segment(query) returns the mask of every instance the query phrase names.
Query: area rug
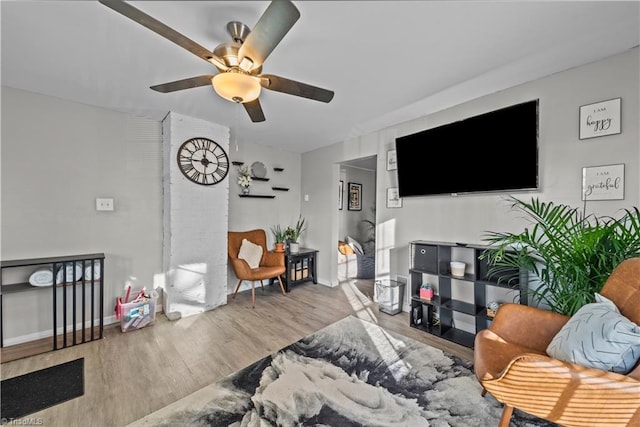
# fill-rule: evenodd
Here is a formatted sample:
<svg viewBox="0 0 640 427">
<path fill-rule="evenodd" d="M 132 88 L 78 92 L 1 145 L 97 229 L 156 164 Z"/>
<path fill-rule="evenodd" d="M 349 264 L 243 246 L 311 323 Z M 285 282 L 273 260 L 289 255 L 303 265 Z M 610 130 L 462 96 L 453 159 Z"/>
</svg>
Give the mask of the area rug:
<svg viewBox="0 0 640 427">
<path fill-rule="evenodd" d="M 41 410 L 83 395 L 84 391 L 84 357 L 75 360 L 1 381 L 0 385 L 1 399 L 0 417 L 4 420 L 17 419 Z"/>
<path fill-rule="evenodd" d="M 372 323 L 349 316 L 263 359 L 129 425 L 134 426 L 413 426 L 453 426 L 496 427 L 503 408 L 491 395 L 481 396 L 481 388 L 474 375 L 471 363 L 412 339 L 388 331 Z M 521 427 L 550 426 L 554 425 L 515 410 L 511 425 Z"/>
</svg>

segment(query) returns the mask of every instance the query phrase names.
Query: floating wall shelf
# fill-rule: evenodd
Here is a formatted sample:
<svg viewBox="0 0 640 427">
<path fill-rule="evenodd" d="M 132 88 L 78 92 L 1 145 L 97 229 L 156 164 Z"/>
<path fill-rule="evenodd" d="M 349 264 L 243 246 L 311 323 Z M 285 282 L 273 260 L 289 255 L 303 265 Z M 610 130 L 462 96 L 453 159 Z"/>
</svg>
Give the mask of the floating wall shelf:
<svg viewBox="0 0 640 427">
<path fill-rule="evenodd" d="M 245 194 L 239 194 L 239 197 L 246 198 L 275 198 L 275 195 L 269 195 Z"/>
<path fill-rule="evenodd" d="M 275 167 L 272 169 L 276 172 L 280 172 L 284 171 L 284 168 L 279 167 Z"/>
<path fill-rule="evenodd" d="M 261 178 L 253 176 L 252 175 L 252 180 L 261 181 L 268 181 L 271 179 L 269 178 Z"/>
<path fill-rule="evenodd" d="M 277 191 L 289 191 L 289 188 L 284 187 L 280 187 L 274 186 L 273 185 L 272 190 Z"/>
<path fill-rule="evenodd" d="M 232 165 L 239 166 L 241 166 L 245 163 L 241 161 L 232 161 Z"/>
</svg>

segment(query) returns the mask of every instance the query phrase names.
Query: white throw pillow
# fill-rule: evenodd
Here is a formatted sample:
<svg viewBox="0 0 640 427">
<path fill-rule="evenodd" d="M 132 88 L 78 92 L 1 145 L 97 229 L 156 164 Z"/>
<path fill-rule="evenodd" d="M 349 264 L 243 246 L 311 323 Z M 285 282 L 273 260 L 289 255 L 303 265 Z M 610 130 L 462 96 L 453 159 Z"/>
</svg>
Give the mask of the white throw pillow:
<svg viewBox="0 0 640 427">
<path fill-rule="evenodd" d="M 569 320 L 552 340 L 546 350 L 548 355 L 555 358 L 584 366 L 623 374 L 627 374 L 634 366 L 640 357 L 640 327 L 622 315 L 613 302 L 596 293 L 596 302 L 587 304 L 579 309 Z"/>
<path fill-rule="evenodd" d="M 263 253 L 263 248 L 259 245 L 255 244 L 251 242 L 246 239 L 243 239 L 239 252 L 238 257 L 240 259 L 244 259 L 252 269 L 258 267 Z"/>
<path fill-rule="evenodd" d="M 364 251 L 362 247 L 358 241 L 353 238 L 349 236 L 346 237 L 346 242 L 351 246 L 355 253 L 362 255 L 364 255 Z"/>
</svg>

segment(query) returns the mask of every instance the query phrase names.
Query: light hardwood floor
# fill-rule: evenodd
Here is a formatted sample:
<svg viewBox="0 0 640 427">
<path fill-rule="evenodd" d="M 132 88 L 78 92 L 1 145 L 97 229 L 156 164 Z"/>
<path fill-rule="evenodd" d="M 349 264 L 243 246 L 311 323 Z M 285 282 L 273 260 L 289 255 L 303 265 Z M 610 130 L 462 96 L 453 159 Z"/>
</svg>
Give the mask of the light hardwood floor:
<svg viewBox="0 0 640 427">
<path fill-rule="evenodd" d="M 378 311 L 377 304 L 373 303 L 373 282 L 369 280 L 351 280 L 334 288 L 308 283 L 295 285 L 285 297 L 277 286 L 265 286 L 265 290 L 256 289 L 256 307 L 252 310 L 250 292 L 239 293 L 235 299 L 228 298 L 228 304 L 205 313 L 173 321 L 158 313 L 155 324 L 136 331 L 121 333 L 118 325 L 106 326 L 104 339 L 1 364 L 1 379 L 8 378 L 68 361 L 81 357 L 85 357 L 85 392 L 83 396 L 30 415 L 24 418 L 40 419 L 45 426 L 123 426 L 167 405 L 316 331 L 351 314 L 379 324 L 387 329 L 429 344 L 469 360 L 473 358 L 473 351 L 409 327 L 408 312 L 391 316 Z"/>
</svg>

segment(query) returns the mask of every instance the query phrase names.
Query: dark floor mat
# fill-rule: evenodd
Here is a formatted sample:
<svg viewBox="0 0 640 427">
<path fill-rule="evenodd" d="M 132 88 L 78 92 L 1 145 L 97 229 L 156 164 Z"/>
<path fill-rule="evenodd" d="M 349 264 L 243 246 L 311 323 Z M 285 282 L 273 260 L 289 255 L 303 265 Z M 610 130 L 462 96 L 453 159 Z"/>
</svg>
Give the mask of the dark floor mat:
<svg viewBox="0 0 640 427">
<path fill-rule="evenodd" d="M 1 381 L 0 385 L 1 399 L 0 417 L 5 420 L 19 418 L 77 397 L 84 395 L 84 357 L 75 360 Z"/>
</svg>

